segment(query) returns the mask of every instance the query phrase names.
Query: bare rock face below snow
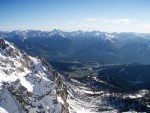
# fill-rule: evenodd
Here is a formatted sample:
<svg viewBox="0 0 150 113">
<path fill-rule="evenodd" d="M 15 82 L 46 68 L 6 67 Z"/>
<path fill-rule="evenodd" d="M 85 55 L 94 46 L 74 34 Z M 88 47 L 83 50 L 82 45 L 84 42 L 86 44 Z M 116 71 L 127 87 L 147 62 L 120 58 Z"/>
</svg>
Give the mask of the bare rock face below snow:
<svg viewBox="0 0 150 113">
<path fill-rule="evenodd" d="M 64 88 L 63 84 L 61 84 L 61 79 L 57 72 L 54 71 L 49 64 L 48 64 L 43 60 L 29 56 L 23 52 L 21 52 L 11 44 L 7 42 L 2 39 L 0 39 L 0 113 L 31 113 L 68 113 L 68 106 L 66 102 L 67 94 Z"/>
</svg>

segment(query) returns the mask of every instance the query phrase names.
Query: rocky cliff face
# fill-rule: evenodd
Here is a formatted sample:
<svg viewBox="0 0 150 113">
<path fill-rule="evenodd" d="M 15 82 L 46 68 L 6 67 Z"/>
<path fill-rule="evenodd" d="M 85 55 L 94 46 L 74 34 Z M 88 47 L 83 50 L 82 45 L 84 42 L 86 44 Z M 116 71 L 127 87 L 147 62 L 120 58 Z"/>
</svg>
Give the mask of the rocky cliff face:
<svg viewBox="0 0 150 113">
<path fill-rule="evenodd" d="M 64 86 L 62 82 L 61 77 L 56 71 L 52 69 L 53 68 L 42 59 L 29 56 L 25 53 L 14 47 L 13 44 L 7 42 L 2 39 L 0 39 L 0 112 L 5 113 L 26 113 L 24 112 L 31 113 L 68 113 L 68 106 L 66 100 L 67 96 L 67 92 L 65 91 Z"/>
</svg>

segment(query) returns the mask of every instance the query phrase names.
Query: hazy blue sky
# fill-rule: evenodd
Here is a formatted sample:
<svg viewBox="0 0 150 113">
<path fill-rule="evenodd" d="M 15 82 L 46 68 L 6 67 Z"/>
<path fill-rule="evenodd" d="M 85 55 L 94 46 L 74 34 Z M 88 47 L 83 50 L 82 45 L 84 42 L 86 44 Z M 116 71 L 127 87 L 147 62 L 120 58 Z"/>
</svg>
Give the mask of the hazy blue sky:
<svg viewBox="0 0 150 113">
<path fill-rule="evenodd" d="M 67 31 L 77 30 L 92 31 L 90 30 L 110 31 L 114 31 L 119 32 L 123 31 L 136 32 L 150 32 L 150 0 L 0 0 L 0 30 L 4 31 L 19 30 L 35 29 L 36 30 L 51 30 L 55 28 L 60 29 Z"/>
</svg>

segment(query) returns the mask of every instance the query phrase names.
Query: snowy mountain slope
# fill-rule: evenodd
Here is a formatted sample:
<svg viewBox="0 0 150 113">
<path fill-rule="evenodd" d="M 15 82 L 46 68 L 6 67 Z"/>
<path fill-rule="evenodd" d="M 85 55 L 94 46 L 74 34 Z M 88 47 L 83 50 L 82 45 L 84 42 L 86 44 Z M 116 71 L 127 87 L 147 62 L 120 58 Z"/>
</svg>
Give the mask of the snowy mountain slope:
<svg viewBox="0 0 150 113">
<path fill-rule="evenodd" d="M 65 98 L 65 92 L 62 85 L 59 82 L 60 79 L 57 73 L 54 74 L 54 72 L 50 66 L 38 58 L 36 58 L 29 56 L 25 53 L 20 51 L 16 48 L 10 43 L 7 42 L 2 39 L 0 39 L 0 112 L 5 113 L 23 113 L 27 112 L 32 113 L 42 112 L 51 113 L 67 113 L 68 111 L 67 104 Z M 64 94 L 64 96 L 61 95 Z"/>
<path fill-rule="evenodd" d="M 89 85 L 92 87 L 87 87 L 89 83 L 89 81 L 81 82 L 77 80 L 73 79 L 71 79 L 71 82 L 66 86 L 70 86 L 69 90 L 68 91 L 68 96 L 69 94 L 67 101 L 71 109 L 68 110 L 72 113 L 75 113 L 71 111 L 72 109 L 74 110 L 78 113 L 118 113 L 123 112 L 132 113 L 145 112 L 149 113 L 150 112 L 150 108 L 149 104 L 146 104 L 149 102 L 150 94 L 148 90 L 141 90 L 137 92 L 133 93 L 125 93 L 115 92 L 103 89 L 99 90 L 95 89 L 93 89 L 94 85 Z M 98 80 L 98 79 L 94 77 L 95 80 L 100 81 L 100 83 L 105 83 L 105 81 Z M 94 81 L 92 81 L 90 82 L 94 83 Z M 73 90 L 70 90 L 71 89 Z"/>
</svg>

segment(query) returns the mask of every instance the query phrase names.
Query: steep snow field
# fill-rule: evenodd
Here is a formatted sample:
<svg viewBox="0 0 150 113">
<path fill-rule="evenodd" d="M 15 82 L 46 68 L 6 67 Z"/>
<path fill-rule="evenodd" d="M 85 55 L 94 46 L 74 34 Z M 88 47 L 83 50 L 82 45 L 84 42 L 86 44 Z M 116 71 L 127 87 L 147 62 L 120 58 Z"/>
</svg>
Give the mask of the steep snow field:
<svg viewBox="0 0 150 113">
<path fill-rule="evenodd" d="M 49 67 L 43 65 L 40 59 L 32 57 L 27 55 L 23 52 L 21 52 L 11 44 L 1 39 L 0 46 L 0 113 L 22 113 L 26 112 L 35 113 L 39 112 L 54 113 L 61 113 L 62 111 L 62 102 L 63 100 L 60 95 L 59 97 L 56 92 L 57 85 L 53 80 L 54 77 L 49 69 L 48 70 Z"/>
</svg>

